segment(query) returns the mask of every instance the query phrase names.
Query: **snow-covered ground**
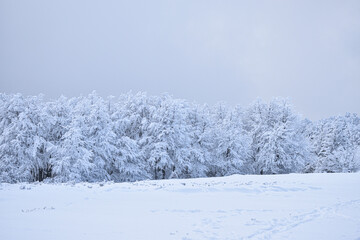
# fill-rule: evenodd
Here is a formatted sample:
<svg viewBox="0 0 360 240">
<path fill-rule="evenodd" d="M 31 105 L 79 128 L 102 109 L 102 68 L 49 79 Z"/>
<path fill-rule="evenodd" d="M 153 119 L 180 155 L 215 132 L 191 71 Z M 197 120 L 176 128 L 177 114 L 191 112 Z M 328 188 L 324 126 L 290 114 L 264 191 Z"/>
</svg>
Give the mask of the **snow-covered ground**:
<svg viewBox="0 0 360 240">
<path fill-rule="evenodd" d="M 77 239 L 201 239 L 360 239 L 360 173 L 349 174 L 300 174 L 261 176 L 249 176 L 235 175 L 230 177 L 198 179 L 146 181 L 132 183 L 29 184 L 0 184 L 0 239 L 6 240 L 17 239 Z"/>
</svg>

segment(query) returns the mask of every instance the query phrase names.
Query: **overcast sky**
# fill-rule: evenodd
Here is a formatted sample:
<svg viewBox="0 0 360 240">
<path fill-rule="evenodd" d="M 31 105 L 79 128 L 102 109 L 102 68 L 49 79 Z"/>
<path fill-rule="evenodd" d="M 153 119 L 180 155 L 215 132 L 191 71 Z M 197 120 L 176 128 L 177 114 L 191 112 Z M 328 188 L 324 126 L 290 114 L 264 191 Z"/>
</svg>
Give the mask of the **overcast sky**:
<svg viewBox="0 0 360 240">
<path fill-rule="evenodd" d="M 43 93 L 50 98 L 56 98 L 62 94 L 69 97 L 88 93 L 95 89 L 101 96 L 116 95 L 130 91 L 145 91 L 151 95 L 158 95 L 166 91 L 175 97 L 203 103 L 213 104 L 223 100 L 232 106 L 238 104 L 246 106 L 258 97 L 268 100 L 276 96 L 289 97 L 299 113 L 314 120 L 347 112 L 360 113 L 360 1 L 332 0 L 263 1 L 259 0 L 244 1 L 178 0 L 155 1 L 119 0 L 110 1 L 40 0 L 0 0 L 0 92 L 10 93 L 19 92 L 29 96 Z"/>
</svg>

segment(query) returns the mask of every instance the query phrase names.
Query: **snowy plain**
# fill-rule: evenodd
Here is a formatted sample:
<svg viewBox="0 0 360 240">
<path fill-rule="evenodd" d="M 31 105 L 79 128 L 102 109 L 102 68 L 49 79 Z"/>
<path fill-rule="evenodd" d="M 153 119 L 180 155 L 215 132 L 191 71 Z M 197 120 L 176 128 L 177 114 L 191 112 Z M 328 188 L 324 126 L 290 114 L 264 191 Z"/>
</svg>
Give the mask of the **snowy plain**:
<svg viewBox="0 0 360 240">
<path fill-rule="evenodd" d="M 19 239 L 108 239 L 277 239 L 360 239 L 360 173 L 338 173 L 336 174 L 299 174 L 254 176 L 256 175 L 236 175 L 219 178 L 157 180 L 128 183 L 118 183 L 106 182 L 102 183 L 48 184 L 39 183 L 27 184 L 0 184 L 0 239 L 6 240 Z"/>
</svg>

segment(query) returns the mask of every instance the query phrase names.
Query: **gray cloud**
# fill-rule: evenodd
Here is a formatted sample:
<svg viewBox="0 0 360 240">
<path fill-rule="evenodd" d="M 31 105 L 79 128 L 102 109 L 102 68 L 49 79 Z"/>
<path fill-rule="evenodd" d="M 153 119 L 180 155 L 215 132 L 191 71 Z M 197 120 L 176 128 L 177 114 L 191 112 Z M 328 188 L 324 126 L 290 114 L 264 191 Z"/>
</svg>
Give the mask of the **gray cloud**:
<svg viewBox="0 0 360 240">
<path fill-rule="evenodd" d="M 88 93 L 95 89 L 102 95 L 118 95 L 129 90 L 142 91 L 157 95 L 167 91 L 177 97 L 213 104 L 223 100 L 232 105 L 247 105 L 257 97 L 267 100 L 275 96 L 290 97 L 298 111 L 313 120 L 347 112 L 360 112 L 360 1 L 352 1 L 168 1 L 48 1 L 44 0 L 26 1 L 0 1 L 0 91 L 33 94 L 43 93 L 52 98 L 60 95 L 75 96 Z"/>
</svg>

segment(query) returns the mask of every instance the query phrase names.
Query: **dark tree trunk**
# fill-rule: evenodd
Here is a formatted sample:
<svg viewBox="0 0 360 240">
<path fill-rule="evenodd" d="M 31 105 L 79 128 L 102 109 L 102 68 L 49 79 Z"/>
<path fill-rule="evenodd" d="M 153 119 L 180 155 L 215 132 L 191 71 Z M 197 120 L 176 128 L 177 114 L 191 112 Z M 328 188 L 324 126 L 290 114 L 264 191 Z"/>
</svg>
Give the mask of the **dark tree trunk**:
<svg viewBox="0 0 360 240">
<path fill-rule="evenodd" d="M 162 172 L 162 176 L 163 174 L 162 179 L 165 179 L 165 169 L 163 167 Z"/>
</svg>

